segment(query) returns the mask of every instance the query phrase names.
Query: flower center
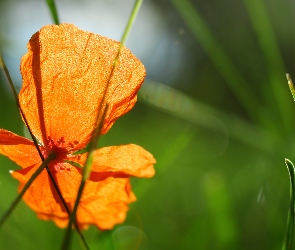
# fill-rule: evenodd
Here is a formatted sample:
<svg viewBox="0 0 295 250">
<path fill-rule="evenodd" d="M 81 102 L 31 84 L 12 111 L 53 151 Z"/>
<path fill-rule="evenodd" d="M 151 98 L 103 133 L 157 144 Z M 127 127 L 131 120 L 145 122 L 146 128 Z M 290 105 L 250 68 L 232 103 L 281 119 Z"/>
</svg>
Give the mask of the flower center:
<svg viewBox="0 0 295 250">
<path fill-rule="evenodd" d="M 47 151 L 50 152 L 54 152 L 57 156 L 56 155 L 56 160 L 61 161 L 67 158 L 67 155 L 69 152 L 65 144 L 64 137 L 62 137 L 55 142 L 49 135 L 48 138 L 48 147 Z"/>
<path fill-rule="evenodd" d="M 63 137 L 55 141 L 49 135 L 48 137 L 47 148 L 45 152 L 42 152 L 45 158 L 47 158 L 50 152 L 51 153 L 55 153 L 56 155 L 56 159 L 52 161 L 49 165 L 50 168 L 55 171 L 58 172 L 65 170 L 70 170 L 70 169 L 64 161 L 68 159 L 68 155 L 71 154 L 71 148 L 75 148 L 73 143 L 66 143 L 66 142 Z"/>
</svg>

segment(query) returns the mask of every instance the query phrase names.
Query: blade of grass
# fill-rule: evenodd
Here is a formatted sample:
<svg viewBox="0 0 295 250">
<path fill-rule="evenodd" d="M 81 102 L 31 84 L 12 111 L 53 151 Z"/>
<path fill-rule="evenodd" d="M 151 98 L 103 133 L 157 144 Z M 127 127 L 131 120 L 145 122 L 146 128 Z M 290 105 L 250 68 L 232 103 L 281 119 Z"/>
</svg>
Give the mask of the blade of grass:
<svg viewBox="0 0 295 250">
<path fill-rule="evenodd" d="M 69 220 L 68 226 L 66 232 L 61 249 L 64 250 L 70 249 L 71 240 L 72 232 L 72 226 L 75 221 L 77 211 L 80 200 L 82 196 L 85 185 L 91 173 L 91 169 L 93 162 L 95 150 L 100 136 L 100 131 L 103 125 L 103 123 L 107 110 L 107 106 L 106 106 L 103 112 L 103 114 L 100 120 L 99 125 L 95 131 L 95 134 L 91 142 L 91 145 L 89 153 L 88 153 L 86 161 L 83 167 L 82 173 L 82 177 L 80 185 L 77 194 L 73 210 Z"/>
<path fill-rule="evenodd" d="M 59 19 L 57 10 L 56 5 L 54 0 L 46 0 L 48 6 L 53 20 L 56 25 L 59 25 Z"/>
<path fill-rule="evenodd" d="M 293 163 L 290 160 L 286 159 L 285 158 L 285 163 L 287 167 L 289 173 L 290 181 L 290 203 L 287 221 L 287 228 L 286 230 L 285 237 L 283 245 L 282 250 L 292 250 L 293 242 L 294 222 L 294 197 L 295 185 L 294 181 L 295 171 Z"/>
<path fill-rule="evenodd" d="M 11 89 L 13 93 L 14 98 L 16 102 L 16 104 L 20 112 L 26 126 L 30 134 L 36 148 L 41 159 L 44 160 L 44 158 L 39 147 L 36 137 L 33 134 L 31 130 L 25 115 L 20 105 L 17 93 L 12 80 L 9 72 L 7 68 L 4 60 L 0 53 L 0 67 L 3 69 L 6 76 Z"/>
<path fill-rule="evenodd" d="M 11 88 L 18 108 L 25 124 L 30 134 L 35 146 L 42 161 L 44 161 L 45 160 L 39 146 L 38 142 L 31 129 L 24 113 L 20 105 L 17 93 L 13 83 L 9 72 L 6 66 L 5 62 L 0 53 L 0 67 L 3 68 L 3 69 L 8 81 Z M 68 207 L 55 180 L 54 179 L 52 174 L 47 165 L 46 169 L 50 179 L 59 197 L 69 216 L 70 216 L 71 212 Z M 89 250 L 89 248 L 84 237 L 75 222 L 74 224 L 80 238 L 83 243 L 84 247 Z"/>
<path fill-rule="evenodd" d="M 75 220 L 78 207 L 81 198 L 83 193 L 84 186 L 90 175 L 94 156 L 95 149 L 97 148 L 98 142 L 100 135 L 100 131 L 102 127 L 105 115 L 107 111 L 107 105 L 103 108 L 104 101 L 108 90 L 109 83 L 112 77 L 118 60 L 122 49 L 127 39 L 131 29 L 133 25 L 143 0 L 136 0 L 133 7 L 132 12 L 130 16 L 122 37 L 120 45 L 116 56 L 114 61 L 113 66 L 104 90 L 103 97 L 99 104 L 99 110 L 103 110 L 102 114 L 99 112 L 97 117 L 97 121 L 95 125 L 96 127 L 93 138 L 91 142 L 90 150 L 87 157 L 82 173 L 82 179 L 78 191 L 72 214 L 71 214 L 66 232 L 61 249 L 65 250 L 70 248 L 72 231 L 72 225 Z"/>
<path fill-rule="evenodd" d="M 55 159 L 56 155 L 54 153 L 50 153 L 48 157 L 48 158 L 45 159 L 40 166 L 34 173 L 26 183 L 24 187 L 17 197 L 6 212 L 2 217 L 0 221 L 0 228 L 6 220 L 10 215 L 14 209 L 20 201 L 27 190 L 33 182 L 38 176 L 46 167 L 51 161 Z"/>
<path fill-rule="evenodd" d="M 185 120 L 203 128 L 208 129 L 216 133 L 229 135 L 236 140 L 263 152 L 271 153 L 276 149 L 272 146 L 277 144 L 278 138 L 276 134 L 272 132 L 271 133 L 266 130 L 252 124 L 234 115 L 223 112 L 215 108 L 196 101 L 183 93 L 173 88 L 158 82 L 152 82 L 150 81 L 142 86 L 138 96 L 140 101 L 144 101 L 145 103 L 174 116 Z"/>
<path fill-rule="evenodd" d="M 201 16 L 193 6 L 188 0 L 171 0 L 171 1 L 175 8 L 183 19 L 188 27 L 204 49 L 207 53 L 216 68 L 225 80 L 231 90 L 236 96 L 244 108 L 248 113 L 251 118 L 255 121 L 260 121 L 257 111 L 257 107 L 261 106 L 258 98 L 248 86 L 249 86 L 238 69 L 228 56 L 214 36 L 204 21 Z"/>
<path fill-rule="evenodd" d="M 271 23 L 270 19 L 268 15 L 264 1 L 260 0 L 244 0 L 244 3 L 247 9 L 253 29 L 256 32 L 257 40 L 263 53 L 265 59 L 265 63 L 268 73 L 270 86 L 272 90 L 274 97 L 270 96 L 269 105 L 274 102 L 273 99 L 275 100 L 275 104 L 279 109 L 283 121 L 285 126 L 289 131 L 292 129 L 290 119 L 292 117 L 291 112 L 290 106 L 285 96 L 287 96 L 287 90 L 282 83 L 284 80 L 285 68 L 283 60 L 276 39 Z M 265 93 L 269 91 L 270 88 L 267 85 Z M 265 96 L 269 96 L 268 94 Z"/>
<path fill-rule="evenodd" d="M 289 88 L 293 97 L 294 102 L 295 100 L 295 91 L 293 82 L 289 74 L 286 74 L 286 75 L 288 82 Z"/>
</svg>

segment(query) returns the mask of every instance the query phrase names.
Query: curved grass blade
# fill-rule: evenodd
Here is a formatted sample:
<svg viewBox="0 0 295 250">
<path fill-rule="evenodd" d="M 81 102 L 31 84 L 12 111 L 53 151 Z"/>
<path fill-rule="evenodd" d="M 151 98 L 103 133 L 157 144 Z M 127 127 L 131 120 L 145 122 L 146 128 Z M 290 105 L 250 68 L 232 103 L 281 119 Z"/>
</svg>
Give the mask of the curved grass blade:
<svg viewBox="0 0 295 250">
<path fill-rule="evenodd" d="M 51 15 L 53 20 L 56 25 L 59 25 L 59 19 L 57 9 L 55 3 L 55 1 L 53 0 L 46 0 L 48 6 L 50 10 Z"/>
<path fill-rule="evenodd" d="M 225 80 L 231 90 L 236 96 L 245 109 L 254 121 L 261 121 L 261 117 L 258 117 L 257 108 L 261 106 L 260 101 L 255 94 L 251 89 L 238 69 L 228 56 L 214 36 L 204 21 L 201 16 L 193 6 L 188 0 L 171 0 L 171 2 L 185 22 L 188 27 L 204 49 L 219 72 Z"/>
<path fill-rule="evenodd" d="M 40 166 L 34 173 L 27 182 L 22 190 L 14 201 L 6 212 L 3 216 L 0 221 L 0 228 L 6 220 L 20 201 L 27 190 L 33 182 L 38 176 L 46 167 L 51 161 L 55 159 L 56 155 L 54 153 L 50 153 L 48 157 L 48 158 L 45 159 Z"/>
<path fill-rule="evenodd" d="M 295 182 L 294 184 L 295 171 L 293 163 L 290 160 L 286 159 L 285 158 L 285 163 L 288 169 L 289 174 L 290 178 L 290 203 L 287 221 L 287 227 L 285 235 L 285 237 L 283 245 L 282 250 L 292 250 L 293 242 L 294 222 L 294 200 Z"/>
<path fill-rule="evenodd" d="M 24 122 L 28 130 L 36 148 L 40 157 L 43 162 L 45 160 L 41 152 L 38 142 L 36 138 L 33 134 L 25 115 L 19 103 L 19 101 L 17 93 L 11 78 L 9 72 L 3 59 L 0 53 L 0 66 L 4 71 L 8 81 L 11 88 L 18 108 L 20 112 Z M 52 174 L 48 166 L 45 166 L 46 169 L 50 179 L 59 197 L 69 216 L 70 216 L 71 212 L 66 203 L 56 182 L 54 179 Z M 89 248 L 84 237 L 78 227 L 76 223 L 74 221 L 74 225 L 85 248 L 89 250 Z"/>
<path fill-rule="evenodd" d="M 133 25 L 143 0 L 136 0 L 133 7 L 132 12 L 129 19 L 126 27 L 124 31 L 118 51 L 111 71 L 106 85 L 104 91 L 103 97 L 99 104 L 99 110 L 104 110 L 98 114 L 97 119 L 97 124 L 96 122 L 97 127 L 94 134 L 86 161 L 84 167 L 83 166 L 82 179 L 78 191 L 73 211 L 70 217 L 68 225 L 61 249 L 65 250 L 70 249 L 72 230 L 72 225 L 75 220 L 76 216 L 77 209 L 81 198 L 86 181 L 89 178 L 91 171 L 94 154 L 94 152 L 97 146 L 100 135 L 100 131 L 102 126 L 107 109 L 107 105 L 103 108 L 103 106 L 109 83 L 113 75 L 114 70 L 116 66 L 121 50 L 125 43 L 127 39 L 131 29 Z"/>
</svg>

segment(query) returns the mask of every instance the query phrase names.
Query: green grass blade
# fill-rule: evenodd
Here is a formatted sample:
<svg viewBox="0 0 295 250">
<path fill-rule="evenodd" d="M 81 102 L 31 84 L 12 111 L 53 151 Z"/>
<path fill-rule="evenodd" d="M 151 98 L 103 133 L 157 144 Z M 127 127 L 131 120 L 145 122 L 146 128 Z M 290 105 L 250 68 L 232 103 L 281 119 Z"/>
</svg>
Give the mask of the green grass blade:
<svg viewBox="0 0 295 250">
<path fill-rule="evenodd" d="M 295 91 L 293 82 L 289 74 L 286 74 L 286 75 L 288 82 L 289 88 L 293 97 L 294 102 L 295 100 Z"/>
<path fill-rule="evenodd" d="M 125 44 L 130 33 L 132 27 L 134 23 L 140 8 L 143 1 L 144 0 L 136 0 L 133 7 L 132 12 L 129 19 L 124 32 L 121 39 L 121 44 L 123 45 Z"/>
<path fill-rule="evenodd" d="M 56 5 L 54 0 L 46 0 L 48 6 L 53 20 L 56 25 L 59 25 L 59 19 L 57 10 Z"/>
<path fill-rule="evenodd" d="M 199 42 L 206 52 L 212 61 L 216 68 L 225 80 L 229 87 L 236 96 L 245 109 L 252 118 L 252 119 L 256 121 L 260 121 L 257 112 L 257 107 L 261 106 L 259 100 L 247 83 L 238 69 L 228 56 L 216 39 L 204 21 L 201 16 L 193 6 L 188 0 L 171 0 L 172 3 L 181 16 L 192 33 Z"/>
<path fill-rule="evenodd" d="M 290 205 L 288 215 L 287 223 L 287 227 L 284 241 L 283 245 L 282 250 L 292 250 L 293 242 L 294 222 L 294 197 L 295 185 L 294 181 L 295 171 L 293 163 L 290 160 L 286 159 L 285 158 L 285 163 L 288 169 L 289 174 L 290 178 Z"/>
<path fill-rule="evenodd" d="M 36 148 L 38 152 L 41 159 L 44 160 L 43 156 L 39 147 L 37 140 L 33 134 L 27 120 L 25 115 L 20 105 L 17 93 L 12 80 L 9 72 L 4 60 L 0 53 L 0 67 L 3 69 L 6 76 L 11 89 L 13 93 L 14 98 L 17 106 L 20 112 L 26 126 L 28 130 Z"/>
<path fill-rule="evenodd" d="M 5 62 L 0 53 L 0 67 L 3 69 L 8 81 L 11 88 L 18 108 L 25 124 L 28 130 L 36 148 L 41 159 L 43 161 L 45 160 L 41 152 L 38 142 L 31 129 L 24 113 L 19 103 L 19 99 L 15 88 L 13 83 L 9 72 L 6 66 Z M 66 210 L 70 217 L 71 212 L 66 203 L 56 182 L 54 179 L 52 174 L 49 168 L 46 165 L 46 169 L 50 179 L 62 203 Z M 89 249 L 87 245 L 87 243 L 84 237 L 81 232 L 77 226 L 75 222 L 75 227 L 82 242 L 86 249 Z"/>
<path fill-rule="evenodd" d="M 18 96 L 15 88 L 13 83 L 9 72 L 7 68 L 4 60 L 1 54 L 0 55 L 0 67 L 3 69 L 6 76 L 9 84 L 11 88 L 15 99 L 17 103 L 18 108 L 20 107 L 18 99 Z"/>
<path fill-rule="evenodd" d="M 220 110 L 197 101 L 193 99 L 181 92 L 173 88 L 158 82 L 149 82 L 143 85 L 139 93 L 139 100 L 153 107 L 179 118 L 190 122 L 202 128 L 221 134 L 229 134 L 229 136 L 238 141 L 253 148 L 270 154 L 274 149 L 272 145 L 276 145 L 277 137 L 275 133 L 272 133 L 256 125 L 250 123 L 232 114 L 225 113 Z"/>
<path fill-rule="evenodd" d="M 95 131 L 95 134 L 91 142 L 90 150 L 87 157 L 86 161 L 83 167 L 82 173 L 82 177 L 80 185 L 77 194 L 73 210 L 71 214 L 66 232 L 64 238 L 63 243 L 61 249 L 64 250 L 70 249 L 72 233 L 72 226 L 75 221 L 77 211 L 80 200 L 82 196 L 83 192 L 86 182 L 89 177 L 91 173 L 91 169 L 93 162 L 95 150 L 100 136 L 100 131 L 103 125 L 103 122 L 107 111 L 107 107 L 103 110 L 103 114 L 100 120 L 99 125 Z"/>
<path fill-rule="evenodd" d="M 103 105 L 108 88 L 109 83 L 112 76 L 122 48 L 127 40 L 128 36 L 133 25 L 143 0 L 136 0 L 134 5 L 129 19 L 123 34 L 120 45 L 118 50 L 117 55 L 114 61 L 112 70 L 105 88 L 103 97 L 99 105 L 99 110 L 104 110 L 98 114 L 97 119 L 97 124 L 98 124 L 97 128 L 94 132 L 93 138 L 91 142 L 91 146 L 85 164 L 83 168 L 81 184 L 80 184 L 77 195 L 72 214 L 71 214 L 66 232 L 61 249 L 65 250 L 70 249 L 71 240 L 72 234 L 72 225 L 75 220 L 78 207 L 80 200 L 82 196 L 84 187 L 87 179 L 89 178 L 91 171 L 94 155 L 95 150 L 97 146 L 100 135 L 100 131 L 103 124 L 104 119 L 107 109 L 107 104 L 103 109 Z"/>
<path fill-rule="evenodd" d="M 45 159 L 40 166 L 34 173 L 27 182 L 22 190 L 14 201 L 6 212 L 3 216 L 0 221 L 0 227 L 2 226 L 4 222 L 8 219 L 9 215 L 13 212 L 14 209 L 20 201 L 23 196 L 27 190 L 33 182 L 38 176 L 46 167 L 51 161 L 55 159 L 56 155 L 54 153 L 50 153 L 52 154 L 49 154 L 48 158 Z"/>
<path fill-rule="evenodd" d="M 260 0 L 244 0 L 245 5 L 248 11 L 248 14 L 254 30 L 256 32 L 257 40 L 263 53 L 265 59 L 264 61 L 268 72 L 269 78 L 269 83 L 270 88 L 265 88 L 265 94 L 270 97 L 269 103 L 274 103 L 279 109 L 281 116 L 286 128 L 291 129 L 290 125 L 291 111 L 288 101 L 285 97 L 288 95 L 287 90 L 282 83 L 284 80 L 285 68 L 284 64 L 274 32 L 272 26 L 271 21 L 268 15 L 264 1 Z M 267 93 L 271 88 L 274 96 L 271 96 Z"/>
</svg>

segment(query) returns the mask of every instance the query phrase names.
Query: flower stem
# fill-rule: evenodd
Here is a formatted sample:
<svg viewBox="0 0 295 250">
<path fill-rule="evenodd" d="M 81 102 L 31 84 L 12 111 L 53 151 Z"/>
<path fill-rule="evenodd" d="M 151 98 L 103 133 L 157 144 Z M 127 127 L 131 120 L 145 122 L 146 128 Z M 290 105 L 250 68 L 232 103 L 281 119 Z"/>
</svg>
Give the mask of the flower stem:
<svg viewBox="0 0 295 250">
<path fill-rule="evenodd" d="M 37 169 L 26 183 L 21 191 L 17 197 L 11 205 L 7 211 L 3 216 L 0 221 L 0 228 L 9 216 L 20 201 L 23 196 L 27 190 L 33 182 L 44 169 L 51 161 L 55 159 L 56 155 L 54 153 L 50 153 L 48 157 L 42 163 L 38 169 Z"/>
</svg>

